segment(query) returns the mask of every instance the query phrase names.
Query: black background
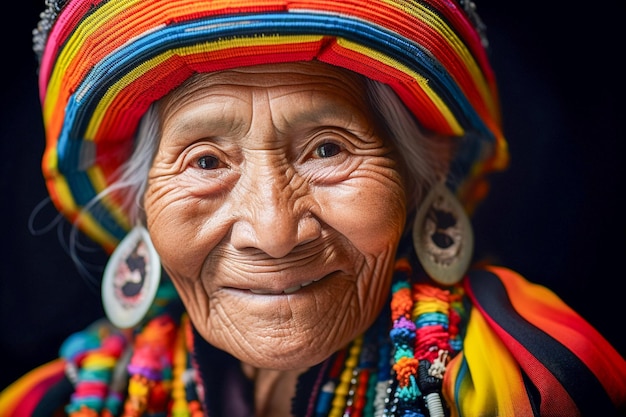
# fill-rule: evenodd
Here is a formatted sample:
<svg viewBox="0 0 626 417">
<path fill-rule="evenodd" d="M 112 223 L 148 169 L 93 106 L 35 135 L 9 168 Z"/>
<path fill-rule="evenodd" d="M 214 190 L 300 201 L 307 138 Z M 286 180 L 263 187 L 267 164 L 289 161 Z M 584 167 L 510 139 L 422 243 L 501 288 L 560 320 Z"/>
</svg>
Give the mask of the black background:
<svg viewBox="0 0 626 417">
<path fill-rule="evenodd" d="M 499 82 L 505 129 L 512 157 L 509 170 L 492 178 L 492 192 L 473 217 L 478 255 L 515 269 L 533 281 L 547 285 L 604 334 L 624 356 L 626 348 L 623 280 L 626 263 L 626 230 L 624 216 L 624 119 L 623 18 L 626 6 L 619 0 L 598 3 L 581 1 L 567 2 L 477 0 L 479 14 L 487 25 L 493 63 Z M 44 1 L 12 1 L 1 28 L 3 42 L 0 139 L 0 220 L 0 389 L 26 371 L 57 356 L 58 346 L 70 332 L 83 328 L 102 314 L 97 287 L 81 275 L 60 243 L 56 229 L 36 235 L 29 231 L 29 216 L 46 196 L 40 165 L 44 142 L 38 97 L 35 59 L 31 49 L 31 35 Z M 35 228 L 41 231 L 56 215 L 49 203 L 35 218 Z M 102 266 L 105 257 L 96 251 L 91 260 Z"/>
</svg>

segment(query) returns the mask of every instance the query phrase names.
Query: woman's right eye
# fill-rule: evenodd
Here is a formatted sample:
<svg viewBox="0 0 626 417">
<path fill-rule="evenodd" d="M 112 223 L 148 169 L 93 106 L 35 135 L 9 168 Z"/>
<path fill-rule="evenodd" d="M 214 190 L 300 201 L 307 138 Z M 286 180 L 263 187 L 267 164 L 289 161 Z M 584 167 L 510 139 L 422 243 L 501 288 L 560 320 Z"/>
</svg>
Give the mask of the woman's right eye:
<svg viewBox="0 0 626 417">
<path fill-rule="evenodd" d="M 220 160 L 216 157 L 212 155 L 207 155 L 201 157 L 197 159 L 196 164 L 198 168 L 205 170 L 210 170 L 217 169 L 220 165 Z"/>
<path fill-rule="evenodd" d="M 342 151 L 342 147 L 334 142 L 325 142 L 320 145 L 315 149 L 314 153 L 316 157 L 321 158 L 329 158 L 334 156 L 338 154 Z"/>
</svg>

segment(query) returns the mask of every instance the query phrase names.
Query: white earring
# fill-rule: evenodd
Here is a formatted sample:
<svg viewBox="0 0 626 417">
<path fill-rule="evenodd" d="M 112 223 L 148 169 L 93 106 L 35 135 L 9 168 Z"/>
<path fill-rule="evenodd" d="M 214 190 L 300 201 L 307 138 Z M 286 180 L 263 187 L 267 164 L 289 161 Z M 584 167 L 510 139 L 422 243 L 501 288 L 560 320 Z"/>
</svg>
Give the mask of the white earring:
<svg viewBox="0 0 626 417">
<path fill-rule="evenodd" d="M 423 268 L 430 277 L 437 282 L 444 285 L 453 285 L 461 280 L 469 267 L 472 258 L 474 242 L 471 224 L 465 211 L 459 202 L 450 190 L 443 182 L 432 188 L 426 198 L 422 203 L 417 212 L 412 231 L 414 249 Z"/>
<path fill-rule="evenodd" d="M 131 231 L 119 244 L 110 257 L 105 268 L 101 286 L 103 306 L 108 319 L 116 326 L 120 328 L 130 328 L 140 323 L 150 308 L 155 298 L 161 277 L 161 267 L 159 258 L 146 229 L 142 226 L 136 226 Z"/>
</svg>

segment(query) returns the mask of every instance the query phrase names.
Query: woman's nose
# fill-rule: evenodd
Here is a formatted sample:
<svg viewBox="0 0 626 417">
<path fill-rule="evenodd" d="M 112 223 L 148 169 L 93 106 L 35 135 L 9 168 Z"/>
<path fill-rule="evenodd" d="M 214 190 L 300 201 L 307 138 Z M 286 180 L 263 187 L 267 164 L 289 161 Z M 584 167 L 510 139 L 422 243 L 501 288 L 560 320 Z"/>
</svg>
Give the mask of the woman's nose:
<svg viewBox="0 0 626 417">
<path fill-rule="evenodd" d="M 318 220 L 310 211 L 308 191 L 306 184 L 293 176 L 275 170 L 271 174 L 259 175 L 252 175 L 238 210 L 239 216 L 232 229 L 231 242 L 237 249 L 255 248 L 274 258 L 280 258 L 285 256 L 298 246 L 311 241 L 319 237 L 321 233 L 321 226 Z"/>
</svg>

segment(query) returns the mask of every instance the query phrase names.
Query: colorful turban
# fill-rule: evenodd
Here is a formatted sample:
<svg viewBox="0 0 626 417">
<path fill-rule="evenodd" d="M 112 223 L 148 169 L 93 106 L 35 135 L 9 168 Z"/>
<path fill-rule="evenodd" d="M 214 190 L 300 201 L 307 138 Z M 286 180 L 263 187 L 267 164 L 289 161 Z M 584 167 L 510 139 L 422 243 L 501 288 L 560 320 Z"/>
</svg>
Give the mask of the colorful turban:
<svg viewBox="0 0 626 417">
<path fill-rule="evenodd" d="M 93 198 L 113 182 L 118 169 L 129 157 L 138 123 L 149 106 L 194 74 L 257 64 L 316 60 L 345 68 L 390 85 L 423 126 L 434 131 L 459 138 L 459 150 L 455 161 L 456 175 L 466 179 L 457 190 L 463 202 L 470 207 L 484 195 L 484 175 L 507 164 L 506 144 L 501 131 L 498 97 L 493 73 L 487 59 L 480 22 L 474 11 L 474 3 L 449 0 L 402 1 L 398 0 L 316 0 L 302 1 L 278 0 L 108 0 L 70 0 L 57 3 L 51 0 L 34 38 L 36 51 L 40 53 L 39 83 L 47 143 L 42 165 L 51 198 L 60 212 L 110 252 L 131 226 L 114 194 L 91 204 Z"/>
</svg>

